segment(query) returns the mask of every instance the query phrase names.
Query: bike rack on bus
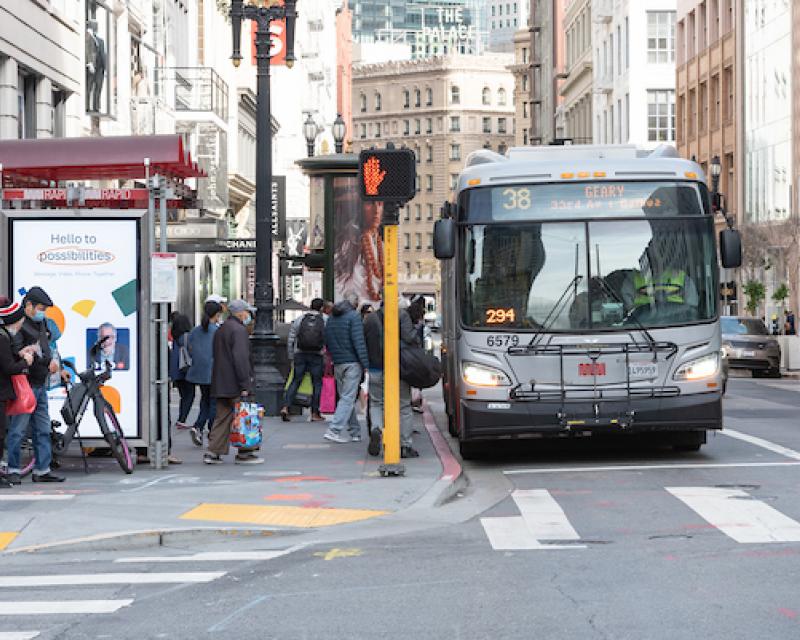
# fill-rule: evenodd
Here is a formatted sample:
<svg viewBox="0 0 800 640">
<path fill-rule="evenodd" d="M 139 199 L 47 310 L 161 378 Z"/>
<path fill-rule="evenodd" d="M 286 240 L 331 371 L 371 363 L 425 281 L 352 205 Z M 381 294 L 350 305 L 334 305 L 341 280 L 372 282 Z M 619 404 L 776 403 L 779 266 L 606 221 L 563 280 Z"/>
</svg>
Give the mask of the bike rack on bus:
<svg viewBox="0 0 800 640">
<path fill-rule="evenodd" d="M 657 361 L 659 353 L 665 353 L 665 360 L 671 359 L 678 351 L 677 344 L 669 342 L 633 342 L 602 345 L 590 344 L 547 344 L 510 347 L 507 352 L 511 356 L 557 356 L 559 360 L 560 383 L 558 389 L 536 390 L 536 381 L 519 384 L 511 389 L 510 398 L 514 400 L 560 403 L 557 417 L 562 428 L 568 430 L 584 427 L 615 427 L 628 428 L 634 423 L 635 411 L 632 407 L 632 399 L 675 397 L 681 393 L 677 386 L 631 386 L 630 361 L 631 354 L 651 353 Z M 592 366 L 593 380 L 591 385 L 565 385 L 565 356 L 577 356 L 589 358 L 594 366 L 602 356 L 625 355 L 625 386 L 598 388 L 597 367 Z M 593 406 L 593 417 L 570 416 L 567 411 L 567 401 L 591 402 Z M 600 402 L 609 403 L 626 402 L 626 409 L 613 416 L 601 416 Z"/>
</svg>

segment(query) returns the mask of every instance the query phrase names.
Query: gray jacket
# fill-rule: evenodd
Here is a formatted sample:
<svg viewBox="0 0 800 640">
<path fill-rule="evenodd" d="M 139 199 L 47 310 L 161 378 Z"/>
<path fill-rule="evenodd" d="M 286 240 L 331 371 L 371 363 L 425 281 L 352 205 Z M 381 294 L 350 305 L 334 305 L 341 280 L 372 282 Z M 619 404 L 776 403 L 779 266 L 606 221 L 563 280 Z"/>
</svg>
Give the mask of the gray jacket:
<svg viewBox="0 0 800 640">
<path fill-rule="evenodd" d="M 300 325 L 303 319 L 308 313 L 312 314 L 319 315 L 320 311 L 310 310 L 297 318 L 291 323 L 287 341 L 287 346 L 288 358 L 291 362 L 294 358 L 294 355 L 297 348 L 297 341 Z M 324 347 L 318 352 L 321 356 L 324 351 Z M 327 317 L 323 316 L 324 321 L 327 323 Z"/>
</svg>

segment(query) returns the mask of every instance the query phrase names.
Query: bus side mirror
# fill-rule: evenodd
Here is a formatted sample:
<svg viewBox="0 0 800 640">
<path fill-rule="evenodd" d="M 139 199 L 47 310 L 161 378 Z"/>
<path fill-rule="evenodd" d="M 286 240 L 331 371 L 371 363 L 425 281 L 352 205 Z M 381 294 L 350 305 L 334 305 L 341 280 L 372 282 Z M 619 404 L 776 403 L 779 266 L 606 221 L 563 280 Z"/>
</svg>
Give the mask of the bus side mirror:
<svg viewBox="0 0 800 640">
<path fill-rule="evenodd" d="M 719 235 L 720 257 L 723 268 L 736 268 L 741 266 L 742 262 L 742 253 L 741 236 L 738 230 L 732 229 L 723 229 Z"/>
<path fill-rule="evenodd" d="M 453 258 L 455 254 L 456 232 L 456 228 L 455 221 L 451 218 L 445 218 L 437 221 L 434 226 L 434 254 L 437 259 L 444 260 Z"/>
</svg>

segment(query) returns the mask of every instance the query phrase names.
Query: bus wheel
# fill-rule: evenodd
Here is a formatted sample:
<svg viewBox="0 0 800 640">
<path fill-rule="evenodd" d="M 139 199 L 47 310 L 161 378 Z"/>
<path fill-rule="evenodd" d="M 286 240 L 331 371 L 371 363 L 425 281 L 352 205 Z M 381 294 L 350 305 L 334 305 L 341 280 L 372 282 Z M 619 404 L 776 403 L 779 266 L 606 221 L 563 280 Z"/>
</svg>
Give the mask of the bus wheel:
<svg viewBox="0 0 800 640">
<path fill-rule="evenodd" d="M 469 442 L 465 442 L 461 440 L 459 442 L 459 448 L 461 457 L 465 460 L 470 460 L 475 459 L 478 455 L 478 449 L 475 443 Z"/>
<path fill-rule="evenodd" d="M 696 452 L 701 449 L 702 445 L 706 443 L 706 435 L 705 431 L 690 431 L 692 432 L 687 432 L 674 442 L 672 446 L 675 451 L 684 452 Z"/>
<path fill-rule="evenodd" d="M 458 430 L 456 417 L 449 412 L 446 412 L 448 427 L 448 431 L 451 436 L 456 437 L 458 436 Z"/>
</svg>

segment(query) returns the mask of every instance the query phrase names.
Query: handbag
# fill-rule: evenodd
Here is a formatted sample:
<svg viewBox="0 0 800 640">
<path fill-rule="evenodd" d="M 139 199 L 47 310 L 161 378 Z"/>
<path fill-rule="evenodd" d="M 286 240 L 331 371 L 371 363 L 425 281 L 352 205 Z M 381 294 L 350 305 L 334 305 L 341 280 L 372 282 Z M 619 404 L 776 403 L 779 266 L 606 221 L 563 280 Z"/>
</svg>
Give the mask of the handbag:
<svg viewBox="0 0 800 640">
<path fill-rule="evenodd" d="M 400 378 L 411 386 L 421 389 L 431 388 L 437 384 L 441 377 L 441 363 L 438 358 L 427 352 L 422 347 L 402 345 L 400 351 Z"/>
<path fill-rule="evenodd" d="M 322 380 L 322 385 L 320 401 L 320 413 L 329 414 L 335 413 L 336 403 L 336 384 L 334 376 L 325 375 Z"/>
<path fill-rule="evenodd" d="M 36 399 L 26 374 L 18 374 L 11 376 L 12 387 L 16 398 L 6 403 L 5 413 L 9 416 L 15 415 L 32 414 L 36 408 Z"/>
<path fill-rule="evenodd" d="M 185 342 L 179 346 L 178 360 L 179 370 L 183 372 L 187 370 L 191 367 L 193 361 L 187 345 L 186 346 Z"/>
<path fill-rule="evenodd" d="M 239 448 L 251 448 L 259 446 L 262 441 L 262 420 L 264 413 L 263 407 L 253 402 L 240 401 L 235 404 L 233 421 L 231 425 L 230 435 L 229 439 L 232 446 Z"/>
</svg>

